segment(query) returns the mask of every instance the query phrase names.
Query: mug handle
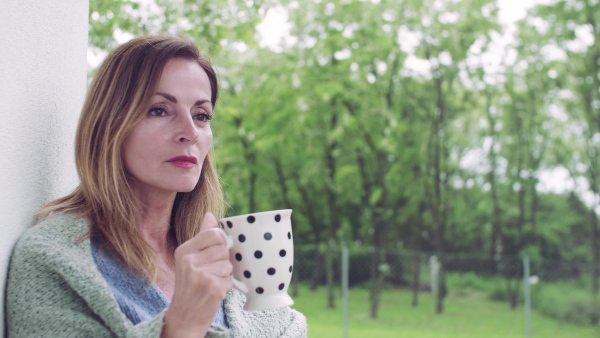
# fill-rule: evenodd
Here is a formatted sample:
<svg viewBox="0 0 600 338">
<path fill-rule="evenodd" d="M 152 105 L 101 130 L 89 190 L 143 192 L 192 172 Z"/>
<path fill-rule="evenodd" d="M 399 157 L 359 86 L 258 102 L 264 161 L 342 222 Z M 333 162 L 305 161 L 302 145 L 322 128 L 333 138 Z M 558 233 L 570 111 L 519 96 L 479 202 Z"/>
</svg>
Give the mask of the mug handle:
<svg viewBox="0 0 600 338">
<path fill-rule="evenodd" d="M 240 291 L 245 294 L 248 294 L 248 289 L 245 284 L 238 280 L 233 277 L 232 278 L 232 279 L 234 287 Z M 230 249 L 233 245 L 233 241 L 231 237 L 226 234 L 224 230 L 220 228 L 216 228 L 223 236 L 225 239 L 227 244 L 227 248 Z"/>
</svg>

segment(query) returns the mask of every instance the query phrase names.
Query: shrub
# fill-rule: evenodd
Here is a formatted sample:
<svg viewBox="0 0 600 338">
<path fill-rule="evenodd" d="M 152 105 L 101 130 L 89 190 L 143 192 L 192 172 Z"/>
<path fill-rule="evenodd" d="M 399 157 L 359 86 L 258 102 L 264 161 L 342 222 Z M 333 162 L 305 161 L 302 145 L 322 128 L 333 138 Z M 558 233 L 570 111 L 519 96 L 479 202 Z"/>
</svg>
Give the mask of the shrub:
<svg viewBox="0 0 600 338">
<path fill-rule="evenodd" d="M 488 284 L 490 283 L 489 279 L 478 275 L 473 272 L 468 272 L 463 274 L 447 274 L 447 282 L 450 289 L 457 288 L 461 289 L 461 288 L 478 290 L 483 291 L 489 290 Z"/>
<path fill-rule="evenodd" d="M 578 288 L 569 283 L 563 282 L 543 285 L 537 285 L 533 288 L 532 301 L 532 306 L 547 316 L 581 325 L 596 325 L 600 318 L 600 304 L 594 302 L 590 295 L 590 291 Z"/>
<path fill-rule="evenodd" d="M 509 298 L 507 293 L 506 288 L 498 285 L 498 286 L 493 287 L 488 296 L 489 299 L 492 300 L 496 301 L 507 302 Z"/>
<path fill-rule="evenodd" d="M 471 272 L 461 274 L 453 273 L 447 274 L 447 281 L 449 289 L 468 289 L 487 292 L 490 293 L 494 292 L 499 293 L 505 293 L 505 282 L 503 278 L 498 276 L 484 276 Z M 501 301 L 507 299 L 503 294 Z"/>
</svg>

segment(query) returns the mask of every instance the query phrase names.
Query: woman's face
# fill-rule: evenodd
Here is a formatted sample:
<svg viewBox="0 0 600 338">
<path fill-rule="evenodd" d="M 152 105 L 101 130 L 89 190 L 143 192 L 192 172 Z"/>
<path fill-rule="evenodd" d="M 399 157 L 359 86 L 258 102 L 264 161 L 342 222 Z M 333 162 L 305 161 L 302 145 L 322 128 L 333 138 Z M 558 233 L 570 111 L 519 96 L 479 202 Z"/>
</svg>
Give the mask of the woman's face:
<svg viewBox="0 0 600 338">
<path fill-rule="evenodd" d="M 124 141 L 123 150 L 124 162 L 131 186 L 140 197 L 148 197 L 158 194 L 182 192 L 188 192 L 194 189 L 199 180 L 203 163 L 209 151 L 212 140 L 210 121 L 212 115 L 211 88 L 207 73 L 192 59 L 174 58 L 167 62 L 159 81 L 157 89 L 152 98 L 151 107 L 142 121 L 134 127 Z"/>
</svg>

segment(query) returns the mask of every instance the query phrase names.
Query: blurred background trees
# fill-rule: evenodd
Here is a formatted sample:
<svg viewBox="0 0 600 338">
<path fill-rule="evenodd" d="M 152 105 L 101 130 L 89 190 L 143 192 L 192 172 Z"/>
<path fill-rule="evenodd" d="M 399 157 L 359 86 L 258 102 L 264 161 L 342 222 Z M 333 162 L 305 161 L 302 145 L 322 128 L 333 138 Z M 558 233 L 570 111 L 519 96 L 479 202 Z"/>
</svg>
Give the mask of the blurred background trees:
<svg viewBox="0 0 600 338">
<path fill-rule="evenodd" d="M 334 308 L 334 279 L 338 268 L 334 254 L 342 241 L 373 249 L 370 265 L 371 316 L 375 318 L 388 263 L 385 252 L 402 249 L 435 253 L 441 264 L 436 312 L 444 311 L 446 253 L 483 253 L 489 258 L 488 273 L 501 273 L 506 277 L 514 307 L 519 286 L 516 273 L 500 263 L 502 258 L 523 255 L 594 264 L 592 291 L 597 298 L 600 270 L 598 217 L 600 194 L 600 3 L 590 0 L 574 0 L 539 3 L 514 23 L 503 18 L 500 4 L 493 0 L 305 0 L 202 0 L 90 1 L 90 60 L 100 59 L 111 48 L 135 35 L 165 31 L 192 37 L 217 65 L 222 91 L 213 122 L 217 160 L 231 214 L 292 207 L 297 247 L 312 246 L 324 254 L 324 260 L 316 259 L 310 271 L 295 271 L 315 286 L 323 283 L 329 286 L 327 305 Z M 268 30 L 281 30 L 281 41 L 264 44 Z M 284 25 L 262 26 L 276 13 L 286 20 Z"/>
</svg>

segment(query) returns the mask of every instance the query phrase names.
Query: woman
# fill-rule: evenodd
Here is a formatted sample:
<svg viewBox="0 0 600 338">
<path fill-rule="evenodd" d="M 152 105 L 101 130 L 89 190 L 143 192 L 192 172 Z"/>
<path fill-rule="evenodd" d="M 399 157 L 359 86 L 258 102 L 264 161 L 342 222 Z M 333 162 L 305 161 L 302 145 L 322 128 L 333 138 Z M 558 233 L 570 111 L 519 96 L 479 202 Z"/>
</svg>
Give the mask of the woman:
<svg viewBox="0 0 600 338">
<path fill-rule="evenodd" d="M 161 35 L 137 38 L 119 47 L 106 58 L 90 87 L 82 111 L 76 135 L 76 163 L 81 183 L 73 193 L 48 204 L 38 214 L 39 224 L 26 231 L 15 247 L 9 272 L 7 291 L 7 321 L 9 337 L 64 336 L 109 337 L 289 337 L 306 336 L 306 320 L 301 314 L 289 308 L 261 311 L 242 311 L 245 296 L 232 288 L 232 269 L 225 241 L 215 228 L 224 208 L 222 194 L 210 152 L 212 139 L 210 123 L 218 95 L 218 85 L 214 69 L 189 40 Z"/>
</svg>

